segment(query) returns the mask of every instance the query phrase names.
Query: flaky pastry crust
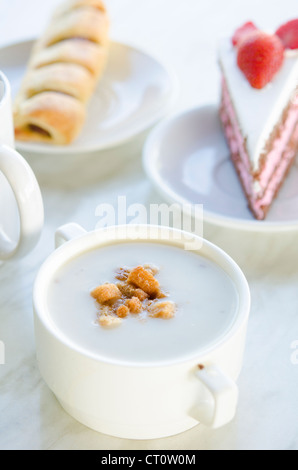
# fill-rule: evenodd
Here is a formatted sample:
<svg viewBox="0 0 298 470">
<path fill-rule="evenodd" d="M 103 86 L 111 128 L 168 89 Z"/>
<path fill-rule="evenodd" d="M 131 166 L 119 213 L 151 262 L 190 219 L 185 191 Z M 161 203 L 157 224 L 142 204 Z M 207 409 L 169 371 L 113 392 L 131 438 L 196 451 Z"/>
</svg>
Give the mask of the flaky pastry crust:
<svg viewBox="0 0 298 470">
<path fill-rule="evenodd" d="M 55 13 L 45 33 L 35 42 L 28 64 L 27 70 L 14 103 L 14 113 L 15 135 L 17 140 L 48 143 L 58 145 L 68 145 L 80 134 L 85 121 L 87 105 L 104 70 L 107 62 L 109 43 L 109 20 L 105 5 L 101 0 L 72 0 L 64 3 Z"/>
</svg>

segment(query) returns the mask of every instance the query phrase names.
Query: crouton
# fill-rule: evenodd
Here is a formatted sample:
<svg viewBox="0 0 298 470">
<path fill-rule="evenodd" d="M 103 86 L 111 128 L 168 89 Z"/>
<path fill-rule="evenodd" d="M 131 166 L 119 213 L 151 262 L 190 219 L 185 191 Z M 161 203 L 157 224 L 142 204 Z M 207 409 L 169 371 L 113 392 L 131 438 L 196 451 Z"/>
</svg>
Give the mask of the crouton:
<svg viewBox="0 0 298 470">
<path fill-rule="evenodd" d="M 132 299 L 127 300 L 125 304 L 128 308 L 131 314 L 140 314 L 143 309 L 142 303 L 137 297 L 133 297 Z"/>
<path fill-rule="evenodd" d="M 150 296 L 154 296 L 158 292 L 160 287 L 159 283 L 151 273 L 143 268 L 142 266 L 138 266 L 130 272 L 127 281 L 131 284 L 136 286 L 141 289 Z"/>
<path fill-rule="evenodd" d="M 92 297 L 94 297 L 100 304 L 104 304 L 108 302 L 119 300 L 121 297 L 121 293 L 117 286 L 115 284 L 111 284 L 107 283 L 100 286 L 95 289 L 91 292 Z"/>
<path fill-rule="evenodd" d="M 107 328 L 114 328 L 120 326 L 121 322 L 122 324 L 122 319 L 113 315 L 109 315 L 104 314 L 100 315 L 98 321 L 101 326 Z"/>
<path fill-rule="evenodd" d="M 116 312 L 118 317 L 121 318 L 125 318 L 127 317 L 129 313 L 129 309 L 128 306 L 124 305 L 120 305 L 117 310 L 117 312 Z"/>
<path fill-rule="evenodd" d="M 174 317 L 176 309 L 176 305 L 173 302 L 169 301 L 164 301 L 166 302 L 161 302 L 153 303 L 149 306 L 148 311 L 149 316 L 155 318 L 170 319 Z"/>
</svg>

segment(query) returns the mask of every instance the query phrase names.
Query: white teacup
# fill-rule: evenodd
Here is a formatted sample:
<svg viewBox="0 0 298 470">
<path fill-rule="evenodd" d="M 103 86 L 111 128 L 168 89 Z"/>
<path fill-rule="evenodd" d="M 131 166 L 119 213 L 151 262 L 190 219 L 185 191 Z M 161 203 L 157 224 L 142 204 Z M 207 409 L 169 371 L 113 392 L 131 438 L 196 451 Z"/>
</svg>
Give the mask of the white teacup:
<svg viewBox="0 0 298 470">
<path fill-rule="evenodd" d="M 211 243 L 191 234 L 165 227 L 143 226 L 130 227 L 126 226 L 111 227 L 88 233 L 76 224 L 69 224 L 59 229 L 56 234 L 56 251 L 46 260 L 37 277 L 33 294 L 35 332 L 37 359 L 42 376 L 64 409 L 78 421 L 97 431 L 117 437 L 135 439 L 154 439 L 181 433 L 201 423 L 214 428 L 222 427 L 234 418 L 238 400 L 238 389 L 236 382 L 242 367 L 243 354 L 250 307 L 250 294 L 247 282 L 241 270 L 229 256 Z M 59 328 L 55 322 L 55 316 L 48 303 L 51 286 L 57 286 L 59 274 L 66 264 L 98 249 L 97 258 L 100 264 L 100 249 L 128 242 L 128 235 L 135 228 L 135 240 L 153 244 L 161 241 L 171 248 L 175 246 L 181 255 L 186 243 L 197 241 L 198 253 L 222 269 L 233 283 L 239 300 L 235 309 L 235 320 L 223 336 L 214 338 L 206 345 L 188 356 L 181 356 L 173 360 L 156 359 L 151 362 L 117 360 L 90 352 Z M 84 270 L 79 260 L 78 271 Z M 75 319 L 70 315 L 70 328 Z M 67 297 L 63 309 L 68 305 Z M 84 316 L 89 314 L 84 308 Z M 184 271 L 180 276 L 187 276 Z"/>
<path fill-rule="evenodd" d="M 9 83 L 4 74 L 0 72 L 0 262 L 12 258 L 21 257 L 29 253 L 35 246 L 40 236 L 44 220 L 43 204 L 40 189 L 34 174 L 30 167 L 21 155 L 14 150 L 14 137 L 10 87 Z"/>
</svg>

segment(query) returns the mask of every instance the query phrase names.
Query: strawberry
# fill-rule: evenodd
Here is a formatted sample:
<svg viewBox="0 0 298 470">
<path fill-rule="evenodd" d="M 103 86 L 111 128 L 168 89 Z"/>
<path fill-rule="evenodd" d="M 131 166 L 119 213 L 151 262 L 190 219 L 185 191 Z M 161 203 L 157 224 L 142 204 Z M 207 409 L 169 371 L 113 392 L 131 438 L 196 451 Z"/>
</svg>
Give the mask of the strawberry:
<svg viewBox="0 0 298 470">
<path fill-rule="evenodd" d="M 280 38 L 283 44 L 286 49 L 298 49 L 298 19 L 294 19 L 284 24 L 279 28 L 278 29 L 275 34 Z"/>
<path fill-rule="evenodd" d="M 266 86 L 273 78 L 282 66 L 284 58 L 284 48 L 282 42 L 276 35 L 271 35 L 260 31 L 256 31 L 247 35 L 242 40 L 239 45 L 237 53 L 237 63 L 241 71 L 242 71 L 253 88 L 260 89 Z"/>
<path fill-rule="evenodd" d="M 251 22 L 246 22 L 246 23 L 237 29 L 234 34 L 232 38 L 232 42 L 234 46 L 237 46 L 239 43 L 247 34 L 257 30 L 258 28 Z"/>
</svg>

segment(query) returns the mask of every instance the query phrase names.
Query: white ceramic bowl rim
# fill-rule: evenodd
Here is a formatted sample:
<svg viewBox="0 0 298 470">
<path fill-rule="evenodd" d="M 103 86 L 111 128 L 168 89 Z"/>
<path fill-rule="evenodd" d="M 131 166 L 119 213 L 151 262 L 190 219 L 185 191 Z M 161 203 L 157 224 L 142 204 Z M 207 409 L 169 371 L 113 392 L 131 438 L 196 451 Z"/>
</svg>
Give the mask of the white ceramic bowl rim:
<svg viewBox="0 0 298 470">
<path fill-rule="evenodd" d="M 143 150 L 143 166 L 146 173 L 151 182 L 168 202 L 172 204 L 174 202 L 186 207 L 190 204 L 190 201 L 177 193 L 164 181 L 158 172 L 156 167 L 152 163 L 152 158 L 156 144 L 160 144 L 170 126 L 190 115 L 197 114 L 199 110 L 202 112 L 217 109 L 218 105 L 215 103 L 210 103 L 190 108 L 165 119 L 154 128 L 150 133 L 145 143 Z M 217 213 L 208 209 L 204 208 L 204 220 L 209 223 L 215 225 L 240 230 L 265 233 L 270 232 L 280 232 L 292 230 L 297 230 L 298 224 L 298 220 L 280 221 L 266 221 L 250 220 L 242 218 L 238 218 Z"/>
<path fill-rule="evenodd" d="M 33 302 L 35 313 L 49 333 L 70 349 L 75 351 L 84 356 L 104 363 L 138 368 L 149 367 L 164 367 L 195 360 L 202 357 L 218 348 L 231 339 L 248 319 L 251 301 L 248 283 L 242 271 L 235 261 L 220 248 L 199 236 L 180 230 L 167 227 L 142 225 L 130 225 L 129 229 L 147 230 L 152 231 L 157 229 L 160 233 L 177 234 L 187 237 L 188 242 L 190 234 L 193 240 L 201 241 L 205 256 L 210 259 L 206 252 L 211 254 L 218 260 L 218 264 L 224 269 L 234 282 L 239 294 L 239 303 L 238 314 L 234 322 L 224 335 L 212 344 L 198 350 L 195 355 L 183 356 L 182 361 L 177 360 L 161 361 L 157 364 L 148 362 L 140 363 L 110 359 L 97 353 L 93 354 L 73 342 L 56 327 L 50 316 L 47 305 L 47 288 L 56 272 L 69 261 L 93 249 L 113 243 L 130 242 L 135 240 L 124 238 L 111 239 L 111 233 L 121 234 L 128 226 L 120 225 L 87 232 L 80 236 L 67 242 L 54 251 L 47 259 L 40 269 L 36 279 L 33 291 Z M 137 241 L 149 241 L 167 243 L 159 238 L 153 240 L 152 238 L 138 237 Z M 177 245 L 177 241 L 168 243 Z"/>
<path fill-rule="evenodd" d="M 9 92 L 10 86 L 8 80 L 4 73 L 0 71 L 0 82 L 2 82 L 4 86 L 3 93 L 4 94 L 0 95 L 0 107 L 4 105 L 5 102 L 9 99 L 9 95 L 8 90 Z"/>
</svg>

